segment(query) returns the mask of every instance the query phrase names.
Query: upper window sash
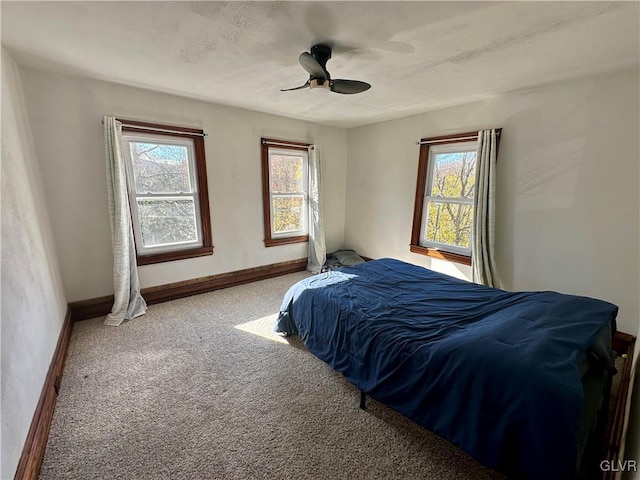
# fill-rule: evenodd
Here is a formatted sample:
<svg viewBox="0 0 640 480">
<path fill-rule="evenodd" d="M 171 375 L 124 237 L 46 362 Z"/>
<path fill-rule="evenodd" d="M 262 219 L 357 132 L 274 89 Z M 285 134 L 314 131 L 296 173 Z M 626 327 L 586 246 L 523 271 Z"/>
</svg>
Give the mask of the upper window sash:
<svg viewBox="0 0 640 480">
<path fill-rule="evenodd" d="M 137 195 L 144 194 L 158 194 L 165 193 L 169 194 L 184 193 L 198 193 L 198 185 L 196 173 L 196 165 L 193 140 L 167 135 L 147 134 L 149 135 L 129 134 L 123 131 L 123 139 L 125 143 L 125 153 L 128 159 L 127 166 L 128 168 L 127 173 L 128 177 L 129 191 Z M 132 143 L 140 143 L 138 144 L 150 143 L 167 146 L 176 146 L 185 148 L 187 152 L 188 172 L 188 188 L 181 190 L 171 190 L 160 192 L 142 191 L 138 188 L 132 160 L 130 147 Z"/>
<path fill-rule="evenodd" d="M 427 175 L 425 181 L 425 193 L 428 197 L 432 195 L 434 173 L 436 161 L 436 156 L 441 154 L 466 153 L 477 153 L 477 141 L 451 144 L 434 145 L 429 148 L 428 166 Z M 454 198 L 452 197 L 440 197 L 443 198 Z"/>
</svg>

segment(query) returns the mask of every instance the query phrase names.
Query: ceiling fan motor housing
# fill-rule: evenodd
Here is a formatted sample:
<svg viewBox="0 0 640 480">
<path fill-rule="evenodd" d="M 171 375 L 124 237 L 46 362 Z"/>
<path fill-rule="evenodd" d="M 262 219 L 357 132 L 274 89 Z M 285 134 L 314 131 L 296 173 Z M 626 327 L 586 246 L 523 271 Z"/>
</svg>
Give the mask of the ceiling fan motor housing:
<svg viewBox="0 0 640 480">
<path fill-rule="evenodd" d="M 315 59 L 325 72 L 326 76 L 326 85 L 325 83 L 325 79 L 315 77 L 312 75 L 310 79 L 312 82 L 316 84 L 316 87 L 328 87 L 331 78 L 329 73 L 326 68 L 326 63 L 331 57 L 331 48 L 325 45 L 319 44 L 311 47 L 310 52 L 311 56 Z"/>
<path fill-rule="evenodd" d="M 319 44 L 311 47 L 310 53 L 323 68 L 327 67 L 326 66 L 326 62 L 331 58 L 331 48 L 325 45 Z"/>
</svg>

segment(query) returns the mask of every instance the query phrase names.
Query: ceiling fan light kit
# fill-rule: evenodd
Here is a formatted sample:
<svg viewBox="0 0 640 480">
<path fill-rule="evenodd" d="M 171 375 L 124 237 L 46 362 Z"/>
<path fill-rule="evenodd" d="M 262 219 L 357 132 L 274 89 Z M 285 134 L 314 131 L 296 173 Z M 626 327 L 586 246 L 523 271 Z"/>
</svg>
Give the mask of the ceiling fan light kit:
<svg viewBox="0 0 640 480">
<path fill-rule="evenodd" d="M 309 88 L 313 90 L 316 89 L 323 91 L 330 91 L 330 88 L 329 81 L 324 81 L 316 79 L 314 79 L 309 81 Z"/>
<path fill-rule="evenodd" d="M 327 91 L 344 94 L 354 94 L 363 92 L 369 89 L 371 85 L 365 82 L 354 80 L 336 79 L 332 79 L 326 68 L 326 63 L 331 57 L 331 49 L 328 45 L 319 44 L 313 46 L 309 52 L 303 52 L 299 57 L 299 61 L 301 65 L 309 74 L 309 80 L 303 85 L 288 89 L 281 89 L 281 91 L 289 91 L 302 89 L 308 87 L 310 90 Z"/>
</svg>

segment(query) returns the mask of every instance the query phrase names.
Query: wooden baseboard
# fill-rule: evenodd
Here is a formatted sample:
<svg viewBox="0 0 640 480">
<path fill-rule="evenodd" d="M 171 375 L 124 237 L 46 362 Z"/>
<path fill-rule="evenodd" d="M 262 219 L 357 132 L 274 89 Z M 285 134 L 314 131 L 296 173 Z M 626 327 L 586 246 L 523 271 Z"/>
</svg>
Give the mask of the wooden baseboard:
<svg viewBox="0 0 640 480">
<path fill-rule="evenodd" d="M 75 322 L 92 318 L 108 315 L 111 311 L 113 305 L 114 299 L 113 295 L 73 302 L 68 303 L 70 304 L 72 322 Z"/>
<path fill-rule="evenodd" d="M 58 392 L 66 358 L 72 328 L 71 315 L 71 309 L 68 307 L 56 347 L 32 421 L 17 468 L 14 480 L 30 480 L 38 478 L 43 459 Z"/>
<path fill-rule="evenodd" d="M 204 277 L 142 289 L 141 294 L 149 305 L 239 285 L 305 270 L 307 265 L 308 259 L 301 259 L 289 261 Z M 108 315 L 111 311 L 113 303 L 113 295 L 69 303 L 72 314 L 72 322 Z"/>
</svg>

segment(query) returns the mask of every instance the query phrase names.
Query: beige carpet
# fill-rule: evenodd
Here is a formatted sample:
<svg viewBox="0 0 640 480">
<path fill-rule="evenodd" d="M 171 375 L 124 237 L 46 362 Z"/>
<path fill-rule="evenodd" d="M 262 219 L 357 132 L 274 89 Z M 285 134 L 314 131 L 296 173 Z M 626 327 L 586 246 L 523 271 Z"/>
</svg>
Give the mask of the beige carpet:
<svg viewBox="0 0 640 480">
<path fill-rule="evenodd" d="M 459 449 L 393 411 L 369 399 L 367 412 L 359 409 L 359 392 L 340 375 L 307 351 L 297 337 L 286 340 L 270 331 L 286 289 L 307 274 L 299 273 L 151 306 L 146 315 L 115 328 L 102 325 L 102 318 L 80 322 L 75 325 L 40 479 L 425 479 L 450 480 L 499 478 L 498 474 L 483 467 Z"/>
</svg>

